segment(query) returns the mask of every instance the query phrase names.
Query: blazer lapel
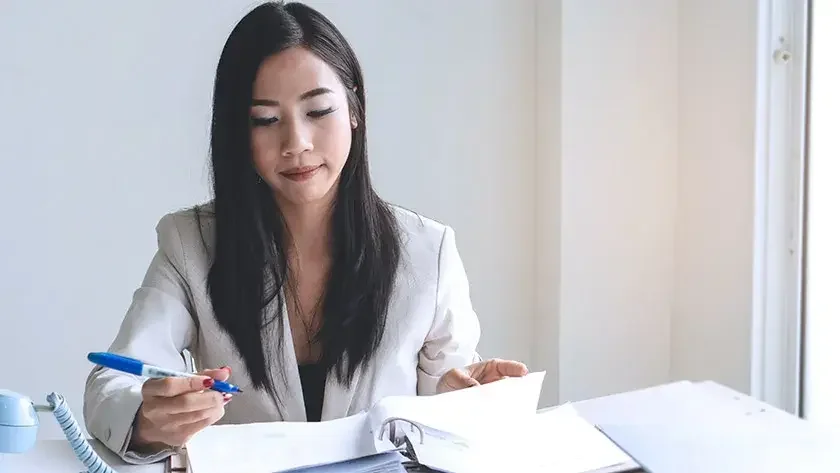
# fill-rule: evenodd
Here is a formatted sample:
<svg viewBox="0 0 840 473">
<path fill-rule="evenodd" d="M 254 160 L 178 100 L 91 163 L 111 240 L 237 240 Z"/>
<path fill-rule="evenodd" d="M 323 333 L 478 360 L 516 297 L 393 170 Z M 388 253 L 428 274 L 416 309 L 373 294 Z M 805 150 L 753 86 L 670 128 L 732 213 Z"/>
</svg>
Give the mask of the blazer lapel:
<svg viewBox="0 0 840 473">
<path fill-rule="evenodd" d="M 359 381 L 360 371 L 357 369 L 352 378 L 349 388 L 341 383 L 332 370 L 327 377 L 325 385 L 324 402 L 322 408 L 322 420 L 331 420 L 345 417 L 349 414 L 350 406 L 356 392 Z"/>
<path fill-rule="evenodd" d="M 306 414 L 303 395 L 298 367 L 285 299 L 281 292 L 279 299 L 282 303 L 281 317 L 272 324 L 270 340 L 278 340 L 276 335 L 282 329 L 282 343 L 278 350 L 276 344 L 269 343 L 267 347 L 267 356 L 269 371 L 273 384 L 277 387 L 278 397 L 275 402 L 283 420 L 302 422 L 306 421 Z M 283 327 L 277 327 L 280 323 Z"/>
</svg>

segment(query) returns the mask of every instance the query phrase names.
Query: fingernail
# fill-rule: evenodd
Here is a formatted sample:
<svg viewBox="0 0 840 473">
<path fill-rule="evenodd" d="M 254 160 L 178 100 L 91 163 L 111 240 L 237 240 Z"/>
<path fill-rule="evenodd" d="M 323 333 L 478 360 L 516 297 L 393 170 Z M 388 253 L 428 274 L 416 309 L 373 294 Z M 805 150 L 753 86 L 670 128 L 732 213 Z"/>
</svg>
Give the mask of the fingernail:
<svg viewBox="0 0 840 473">
<path fill-rule="evenodd" d="M 212 387 L 213 383 L 213 380 L 208 378 L 203 380 L 203 385 L 205 388 L 209 388 Z"/>
<path fill-rule="evenodd" d="M 226 370 L 229 374 L 232 372 L 231 368 L 227 366 L 222 366 L 220 369 Z"/>
<path fill-rule="evenodd" d="M 233 396 L 230 394 L 226 393 L 223 397 L 223 405 L 225 405 L 231 401 Z"/>
</svg>

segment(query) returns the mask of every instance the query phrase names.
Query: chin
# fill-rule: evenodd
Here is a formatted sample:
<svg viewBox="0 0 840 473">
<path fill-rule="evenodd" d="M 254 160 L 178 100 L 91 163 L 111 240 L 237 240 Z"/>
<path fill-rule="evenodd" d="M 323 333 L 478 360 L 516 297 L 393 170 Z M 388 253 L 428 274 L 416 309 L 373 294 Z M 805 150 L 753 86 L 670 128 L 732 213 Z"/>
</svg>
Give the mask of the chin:
<svg viewBox="0 0 840 473">
<path fill-rule="evenodd" d="M 278 197 L 287 203 L 298 206 L 318 203 L 322 202 L 328 198 L 330 194 L 327 189 L 320 189 L 296 189 L 292 191 L 288 190 L 282 190 L 278 192 Z"/>
<path fill-rule="evenodd" d="M 331 180 L 322 176 L 314 176 L 316 177 L 304 182 L 290 182 L 281 180 L 276 183 L 275 192 L 279 199 L 289 204 L 297 206 L 321 203 L 334 197 L 336 193 L 338 179 Z"/>
</svg>

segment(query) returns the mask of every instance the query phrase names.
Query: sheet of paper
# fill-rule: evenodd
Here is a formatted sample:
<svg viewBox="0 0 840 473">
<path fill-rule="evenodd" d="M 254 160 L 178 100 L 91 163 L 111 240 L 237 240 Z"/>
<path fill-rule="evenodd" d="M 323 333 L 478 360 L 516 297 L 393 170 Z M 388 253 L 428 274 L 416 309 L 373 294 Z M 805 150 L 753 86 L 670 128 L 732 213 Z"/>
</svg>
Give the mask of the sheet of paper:
<svg viewBox="0 0 840 473">
<path fill-rule="evenodd" d="M 471 439 L 464 438 L 425 428 L 422 440 L 417 432 L 409 432 L 409 436 L 418 458 L 426 465 L 438 470 L 451 473 L 483 473 L 489 471 L 543 471 L 555 473 L 584 473 L 605 471 L 611 467 L 625 466 L 609 471 L 624 471 L 636 469 L 632 459 L 597 429 L 580 416 L 571 405 L 565 405 L 527 418 L 523 421 L 498 421 L 490 434 Z"/>
<path fill-rule="evenodd" d="M 536 413 L 545 372 L 535 372 L 519 378 L 508 378 L 484 385 L 432 396 L 396 396 L 385 398 L 378 403 L 371 412 L 372 425 L 378 425 L 389 418 L 397 418 L 408 419 L 422 425 L 461 437 L 473 440 L 499 430 L 506 424 L 518 422 Z"/>
<path fill-rule="evenodd" d="M 545 372 L 536 372 L 521 378 L 510 378 L 476 387 L 433 396 L 402 396 L 383 399 L 370 413 L 375 425 L 390 419 L 408 419 L 419 427 L 405 421 L 395 421 L 410 440 L 419 461 L 427 466 L 443 472 L 461 473 L 518 470 L 520 459 L 510 447 L 509 443 L 513 437 L 527 437 L 532 420 L 535 416 Z M 511 465 L 506 467 L 500 469 L 500 465 Z"/>
<path fill-rule="evenodd" d="M 580 416 L 572 405 L 567 404 L 548 410 L 535 416 L 532 427 L 518 447 L 527 453 L 521 460 L 524 471 L 551 471 L 557 473 L 583 473 L 627 463 L 632 465 L 632 459 L 595 427 Z"/>
<path fill-rule="evenodd" d="M 274 422 L 231 425 L 216 425 L 199 432 L 187 445 L 191 473 L 229 473 L 233 471 L 246 471 L 250 473 L 274 473 L 301 467 L 332 463 L 379 453 L 373 441 L 373 433 L 365 413 L 324 422 L 307 423 L 303 422 Z"/>
</svg>

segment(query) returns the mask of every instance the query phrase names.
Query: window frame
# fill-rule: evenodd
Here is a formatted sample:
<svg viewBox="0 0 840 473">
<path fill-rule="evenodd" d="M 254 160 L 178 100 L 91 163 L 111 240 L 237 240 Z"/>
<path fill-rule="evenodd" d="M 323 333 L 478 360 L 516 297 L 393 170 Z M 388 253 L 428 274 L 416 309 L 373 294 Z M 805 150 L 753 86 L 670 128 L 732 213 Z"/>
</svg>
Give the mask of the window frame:
<svg viewBox="0 0 840 473">
<path fill-rule="evenodd" d="M 753 396 L 795 415 L 802 414 L 803 256 L 806 116 L 807 92 L 809 2 L 800 0 L 759 0 L 756 116 L 755 243 L 753 283 L 753 320 L 751 390 Z"/>
</svg>

